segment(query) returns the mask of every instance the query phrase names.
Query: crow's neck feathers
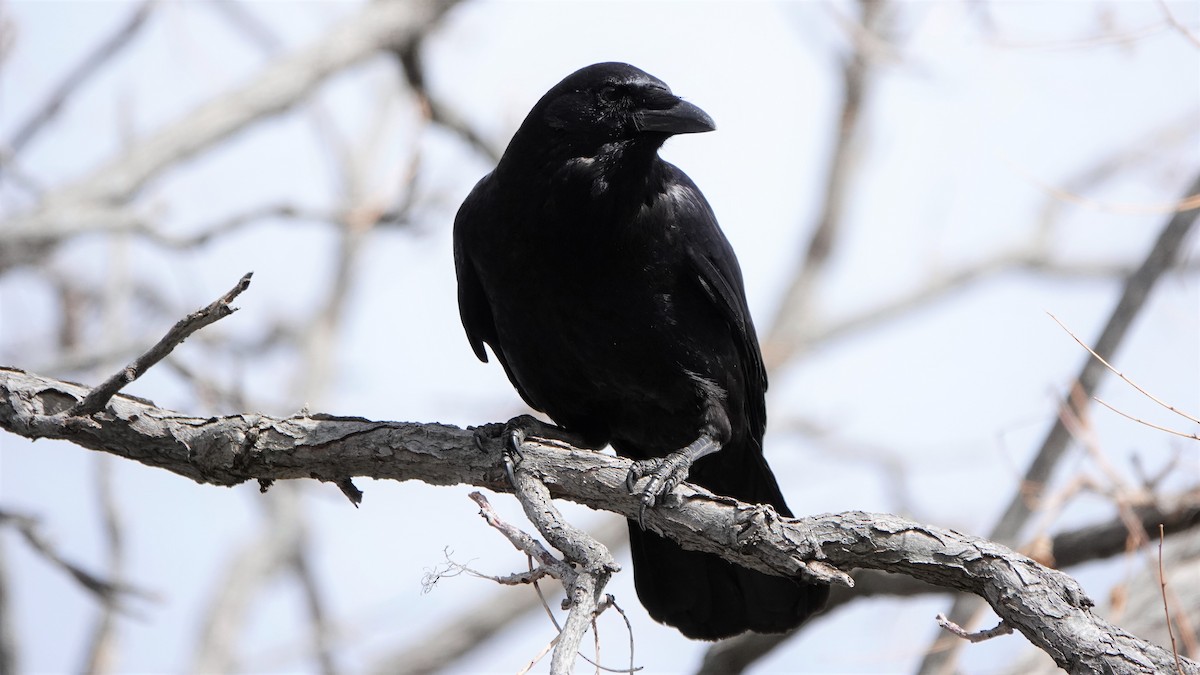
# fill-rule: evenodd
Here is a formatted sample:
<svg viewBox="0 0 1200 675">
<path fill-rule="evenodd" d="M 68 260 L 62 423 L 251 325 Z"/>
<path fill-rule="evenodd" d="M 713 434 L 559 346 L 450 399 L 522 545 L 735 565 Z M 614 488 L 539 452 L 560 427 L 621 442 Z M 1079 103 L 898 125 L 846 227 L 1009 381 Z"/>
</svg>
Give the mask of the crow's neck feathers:
<svg viewBox="0 0 1200 675">
<path fill-rule="evenodd" d="M 612 218 L 621 214 L 631 215 L 664 191 L 668 174 L 665 163 L 656 153 L 667 137 L 645 134 L 637 138 L 612 140 L 598 143 L 593 139 L 583 139 L 564 131 L 543 127 L 532 133 L 517 133 L 497 168 L 496 174 L 509 189 L 524 193 L 548 190 L 545 203 L 555 211 L 568 205 L 585 206 L 586 213 L 558 213 L 576 221 L 590 221 L 600 218 Z"/>
</svg>

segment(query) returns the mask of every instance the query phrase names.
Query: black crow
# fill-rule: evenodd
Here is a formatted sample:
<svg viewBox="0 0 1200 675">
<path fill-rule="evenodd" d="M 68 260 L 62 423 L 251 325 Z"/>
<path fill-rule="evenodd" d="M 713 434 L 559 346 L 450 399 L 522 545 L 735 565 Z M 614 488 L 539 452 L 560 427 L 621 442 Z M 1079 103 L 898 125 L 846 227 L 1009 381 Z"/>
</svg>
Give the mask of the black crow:
<svg viewBox="0 0 1200 675">
<path fill-rule="evenodd" d="M 643 506 L 652 506 L 685 478 L 718 494 L 769 505 L 785 516 L 792 515 L 762 454 L 767 378 L 745 297 L 740 267 L 703 194 L 683 172 L 657 155 L 659 147 L 673 134 L 713 131 L 714 123 L 702 109 L 675 96 L 662 81 L 626 63 L 600 63 L 580 69 L 550 89 L 529 112 L 494 170 L 476 185 L 457 213 L 454 236 L 460 315 L 472 348 L 483 362 L 489 345 L 522 398 L 588 448 L 609 445 L 636 464 L 628 479 L 631 487 L 644 476 Z M 829 587 L 767 575 L 731 564 L 715 555 L 690 551 L 629 521 L 636 589 L 650 616 L 693 638 L 714 640 L 746 631 L 781 632 L 795 627 L 824 604 Z"/>
</svg>

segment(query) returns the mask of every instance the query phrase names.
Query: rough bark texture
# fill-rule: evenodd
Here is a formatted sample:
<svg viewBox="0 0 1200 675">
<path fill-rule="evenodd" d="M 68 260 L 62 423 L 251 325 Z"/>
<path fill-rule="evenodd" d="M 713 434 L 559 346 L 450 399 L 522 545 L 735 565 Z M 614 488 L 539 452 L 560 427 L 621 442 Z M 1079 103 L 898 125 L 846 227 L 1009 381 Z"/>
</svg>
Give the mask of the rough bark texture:
<svg viewBox="0 0 1200 675">
<path fill-rule="evenodd" d="M 693 549 L 713 552 L 742 565 L 770 573 L 851 583 L 840 569 L 867 568 L 905 574 L 938 586 L 973 593 L 985 599 L 1002 619 L 1071 672 L 1153 673 L 1175 671 L 1175 656 L 1104 621 L 1091 612 L 1092 603 L 1073 579 L 990 541 L 884 514 L 849 512 L 786 520 L 767 507 L 747 505 L 683 484 L 673 492 L 677 498 L 647 513 L 646 526 Z M 477 447 L 472 432 L 445 425 L 386 422 L 318 415 L 277 418 L 251 414 L 197 418 L 158 408 L 148 401 L 122 395 L 113 396 L 105 410 L 90 417 L 71 417 L 65 413 L 88 393 L 87 387 L 0 367 L 0 427 L 27 438 L 55 438 L 162 468 L 202 483 L 232 485 L 249 480 L 308 478 L 339 482 L 357 476 L 421 481 L 437 485 L 468 484 L 511 493 L 498 438 Z M 642 504 L 623 487 L 629 461 L 556 444 L 525 443 L 520 469 L 544 483 L 552 495 L 633 518 Z M 1181 660 L 1183 672 L 1200 673 L 1195 662 Z"/>
</svg>

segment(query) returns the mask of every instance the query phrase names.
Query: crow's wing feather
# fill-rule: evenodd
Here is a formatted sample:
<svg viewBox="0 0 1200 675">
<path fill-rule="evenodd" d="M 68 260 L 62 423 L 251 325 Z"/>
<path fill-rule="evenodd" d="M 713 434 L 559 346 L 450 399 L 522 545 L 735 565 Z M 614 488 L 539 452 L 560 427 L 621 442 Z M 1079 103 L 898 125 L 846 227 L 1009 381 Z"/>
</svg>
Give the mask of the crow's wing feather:
<svg viewBox="0 0 1200 675">
<path fill-rule="evenodd" d="M 765 397 L 768 381 L 759 346 L 747 303 L 742 275 L 735 253 L 719 227 L 714 213 L 701 192 L 682 171 L 668 164 L 668 195 L 675 200 L 675 216 L 687 233 L 683 240 L 689 264 L 719 312 L 729 324 L 739 355 L 744 374 L 746 409 L 753 437 L 761 441 L 766 422 Z"/>
<path fill-rule="evenodd" d="M 456 217 L 454 225 L 454 257 L 458 286 L 458 295 L 460 318 L 473 351 L 482 362 L 488 361 L 484 342 L 492 345 L 493 350 L 498 349 L 497 332 L 490 305 L 471 257 L 473 253 L 466 249 L 474 239 L 470 233 L 479 226 L 480 213 L 479 204 L 485 199 L 490 174 L 479 181 L 465 200 Z"/>
<path fill-rule="evenodd" d="M 495 203 L 491 196 L 494 189 L 490 174 L 479 181 L 462 205 L 456 217 L 454 227 L 454 255 L 458 285 L 458 301 L 461 320 L 469 342 L 477 358 L 484 362 L 488 361 L 485 343 L 489 346 L 500 362 L 509 380 L 525 402 L 535 409 L 541 409 L 532 400 L 513 373 L 504 352 L 499 339 L 492 308 L 472 257 L 488 253 L 468 250 L 471 243 L 479 239 L 471 234 L 481 227 L 488 227 L 489 207 L 494 207 Z"/>
</svg>

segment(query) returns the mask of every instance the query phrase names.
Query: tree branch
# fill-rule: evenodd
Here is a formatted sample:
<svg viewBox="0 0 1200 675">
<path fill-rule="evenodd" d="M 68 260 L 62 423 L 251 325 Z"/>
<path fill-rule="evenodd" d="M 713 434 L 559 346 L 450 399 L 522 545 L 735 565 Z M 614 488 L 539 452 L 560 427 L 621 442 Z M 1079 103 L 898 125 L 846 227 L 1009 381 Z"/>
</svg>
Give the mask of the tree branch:
<svg viewBox="0 0 1200 675">
<path fill-rule="evenodd" d="M 1200 208 L 1193 207 L 1175 212 L 1162 229 L 1142 264 L 1126 281 L 1120 298 L 1100 335 L 1093 343 L 1095 358 L 1090 354 L 1070 388 L 1068 396 L 1005 511 L 989 536 L 992 540 L 1009 545 L 1013 545 L 1032 514 L 1059 461 L 1070 447 L 1072 436 L 1066 419 L 1083 417 L 1085 405 L 1096 392 L 1105 372 L 1104 358 L 1110 360 L 1157 282 L 1181 257 L 1184 241 L 1200 214 Z M 937 673 L 946 670 L 956 656 L 957 644 L 948 649 L 929 651 L 920 669 L 920 673 Z M 956 598 L 948 614 L 949 621 L 962 625 L 980 609 L 980 604 L 971 597 Z M 1200 191 L 1200 173 L 1192 179 L 1184 191 L 1182 201 Z"/>
<path fill-rule="evenodd" d="M 647 514 L 646 526 L 690 549 L 712 552 L 743 566 L 772 574 L 851 583 L 833 567 L 878 569 L 908 575 L 944 588 L 978 594 L 990 603 L 998 615 L 1069 671 L 1151 672 L 1174 667 L 1173 654 L 1140 640 L 1090 613 L 1091 602 L 1073 579 L 993 542 L 889 515 L 851 512 L 785 520 L 768 507 L 748 505 L 684 484 L 676 489 L 679 507 L 654 509 Z M 105 415 L 91 421 L 62 415 L 88 393 L 86 387 L 9 368 L 0 368 L 0 427 L 27 438 L 55 438 L 159 467 L 202 483 L 232 485 L 246 481 L 313 477 L 328 480 L 357 476 L 445 485 L 467 484 L 510 493 L 499 439 L 487 441 L 481 453 L 472 432 L 445 425 L 390 422 L 322 415 L 277 418 L 250 414 L 203 418 L 182 415 L 124 395 L 114 396 Z M 623 487 L 629 460 L 583 450 L 533 442 L 524 444 L 521 471 L 545 484 L 551 495 L 630 517 L 637 516 L 641 503 Z M 1200 666 L 1184 660 L 1185 672 L 1200 673 Z"/>
<path fill-rule="evenodd" d="M 844 204 L 855 170 L 855 161 L 862 150 L 861 118 L 874 80 L 874 58 L 889 47 L 889 18 L 886 0 L 860 0 L 860 24 L 847 20 L 857 44 L 842 68 L 843 99 L 837 122 L 837 140 L 830 162 L 820 214 L 780 305 L 763 340 L 763 357 L 768 369 L 775 370 L 791 360 L 804 344 L 805 327 L 811 318 L 816 287 L 827 266 L 844 225 L 843 212 Z"/>
<path fill-rule="evenodd" d="M 1053 535 L 1046 552 L 1050 564 L 1060 569 L 1129 552 L 1130 523 L 1119 516 L 1112 520 Z M 743 672 L 765 655 L 792 637 L 794 632 L 783 634 L 763 634 L 747 633 L 716 643 L 706 651 L 696 675 L 735 675 Z M 854 588 L 834 588 L 821 617 L 861 598 L 876 596 L 909 597 L 934 593 L 944 593 L 948 590 L 911 577 L 859 569 L 853 573 Z M 1162 533 L 1168 536 L 1188 531 L 1200 525 L 1200 495 L 1192 495 L 1165 510 L 1155 505 L 1133 510 L 1151 539 L 1160 537 L 1159 524 L 1165 525 Z"/>
<path fill-rule="evenodd" d="M 213 302 L 177 322 L 158 343 L 91 391 L 87 396 L 65 413 L 69 417 L 83 417 L 99 412 L 118 391 L 138 378 L 196 331 L 237 311 L 228 305 L 248 287 L 253 273 L 245 274 L 231 290 Z"/>
<path fill-rule="evenodd" d="M 328 77 L 386 49 L 401 48 L 445 13 L 458 0 L 384 1 L 366 3 L 358 13 L 330 31 L 321 41 L 271 63 L 244 85 L 215 98 L 131 146 L 127 152 L 83 178 L 48 195 L 36 208 L 8 219 L 4 226 L 6 248 L 35 251 L 59 239 L 63 233 L 89 230 L 114 218 L 135 225 L 140 221 L 119 206 L 136 195 L 143 185 L 161 172 L 261 120 L 284 111 L 297 104 Z M 16 264 L 29 259 L 7 250 L 2 262 Z"/>
<path fill-rule="evenodd" d="M 380 658 L 370 666 L 370 672 L 379 674 L 404 672 L 408 675 L 426 675 L 454 668 L 453 663 L 521 617 L 542 606 L 538 595 L 502 586 L 497 592 L 475 604 L 464 608 L 456 615 L 426 629 L 419 635 L 410 637 L 410 644 Z M 625 546 L 627 542 L 627 527 L 624 520 L 612 518 L 588 534 L 610 550 Z"/>
</svg>

